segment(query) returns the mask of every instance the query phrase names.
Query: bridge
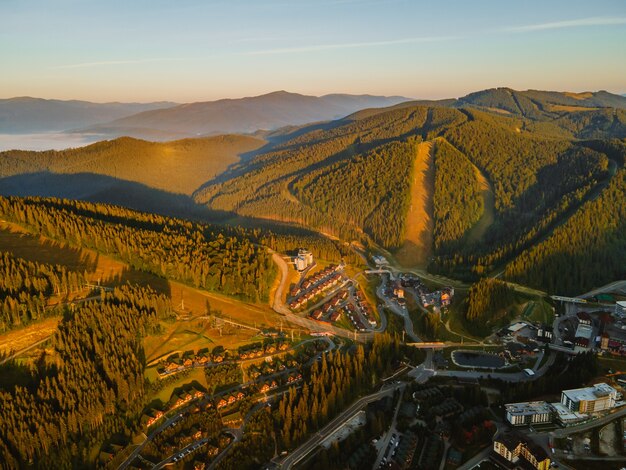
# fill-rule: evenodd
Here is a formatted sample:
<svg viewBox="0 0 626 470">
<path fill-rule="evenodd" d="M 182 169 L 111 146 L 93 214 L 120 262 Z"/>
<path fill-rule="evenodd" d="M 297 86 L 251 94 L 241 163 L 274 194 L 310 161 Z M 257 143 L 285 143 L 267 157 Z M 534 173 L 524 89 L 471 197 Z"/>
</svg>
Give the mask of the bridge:
<svg viewBox="0 0 626 470">
<path fill-rule="evenodd" d="M 417 342 L 415 343 L 406 343 L 406 345 L 420 349 L 442 349 L 450 345 L 443 342 Z M 461 343 L 458 344 L 461 345 Z"/>
<path fill-rule="evenodd" d="M 573 303 L 585 304 L 588 303 L 586 299 L 567 297 L 554 295 L 549 297 L 552 299 L 558 301 Z"/>
</svg>

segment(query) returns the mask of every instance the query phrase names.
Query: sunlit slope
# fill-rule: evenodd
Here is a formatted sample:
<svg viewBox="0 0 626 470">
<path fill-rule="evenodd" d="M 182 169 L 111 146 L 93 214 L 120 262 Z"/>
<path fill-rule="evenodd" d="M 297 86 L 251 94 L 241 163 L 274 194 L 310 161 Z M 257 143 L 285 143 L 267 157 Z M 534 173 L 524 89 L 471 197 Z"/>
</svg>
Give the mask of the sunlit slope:
<svg viewBox="0 0 626 470">
<path fill-rule="evenodd" d="M 172 193 L 189 195 L 203 184 L 225 170 L 231 165 L 239 161 L 241 154 L 255 150 L 265 143 L 260 140 L 249 136 L 227 135 L 200 139 L 188 139 L 162 143 L 144 141 L 131 138 L 122 138 L 96 143 L 86 147 L 61 151 L 34 152 L 30 151 L 14 151 L 0 152 L 0 177 L 5 178 L 23 174 L 48 173 L 65 175 L 80 174 L 89 174 L 106 176 L 118 180 L 139 183 L 148 187 Z"/>
</svg>

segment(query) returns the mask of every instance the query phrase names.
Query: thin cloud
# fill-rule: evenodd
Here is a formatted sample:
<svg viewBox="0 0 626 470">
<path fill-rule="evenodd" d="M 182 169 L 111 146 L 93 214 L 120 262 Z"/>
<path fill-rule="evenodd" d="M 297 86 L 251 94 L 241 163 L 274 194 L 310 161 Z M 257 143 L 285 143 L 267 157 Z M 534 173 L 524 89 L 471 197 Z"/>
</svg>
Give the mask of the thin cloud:
<svg viewBox="0 0 626 470">
<path fill-rule="evenodd" d="M 324 44 L 286 48 L 272 49 L 252 51 L 243 53 L 246 55 L 261 55 L 284 54 L 306 52 L 310 52 L 343 49 L 385 46 L 404 44 L 421 43 L 435 42 L 451 40 L 458 38 L 453 36 L 443 36 L 439 37 L 416 37 L 393 40 L 350 43 Z"/>
<path fill-rule="evenodd" d="M 89 62 L 69 64 L 50 67 L 53 69 L 69 69 L 84 68 L 106 66 L 113 65 L 136 64 L 155 62 L 174 61 L 189 60 L 185 58 L 152 58 L 148 59 L 141 59 L 119 60 Z"/>
<path fill-rule="evenodd" d="M 590 18 L 585 18 L 537 24 L 518 26 L 507 27 L 503 29 L 503 31 L 510 32 L 527 32 L 558 29 L 584 27 L 598 26 L 615 25 L 626 25 L 626 18 L 622 17 L 588 17 Z"/>
</svg>

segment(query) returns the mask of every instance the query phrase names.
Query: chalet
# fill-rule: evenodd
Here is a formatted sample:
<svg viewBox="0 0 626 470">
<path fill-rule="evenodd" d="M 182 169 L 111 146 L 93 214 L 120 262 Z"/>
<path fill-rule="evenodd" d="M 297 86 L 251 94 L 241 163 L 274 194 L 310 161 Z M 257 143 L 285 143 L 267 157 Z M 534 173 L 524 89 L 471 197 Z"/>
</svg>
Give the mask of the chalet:
<svg viewBox="0 0 626 470">
<path fill-rule="evenodd" d="M 290 374 L 287 380 L 288 383 L 292 383 L 298 381 L 302 379 L 302 374 L 298 373 L 292 373 L 294 374 Z"/>
<path fill-rule="evenodd" d="M 221 398 L 217 403 L 216 407 L 219 409 L 224 407 L 228 405 L 229 403 L 227 399 L 225 398 Z M 234 400 L 233 401 L 234 403 Z"/>
<path fill-rule="evenodd" d="M 194 461 L 193 468 L 195 470 L 205 470 L 206 468 L 206 463 L 201 461 Z M 215 448 L 216 450 L 218 449 L 216 448 Z"/>
<path fill-rule="evenodd" d="M 192 438 L 196 440 L 198 440 L 202 438 L 202 431 L 194 427 L 193 427 L 190 432 Z"/>
<path fill-rule="evenodd" d="M 194 388 L 192 388 L 189 393 L 194 398 L 200 398 L 203 396 L 203 392 Z"/>
<path fill-rule="evenodd" d="M 245 398 L 245 394 L 242 392 L 240 391 L 235 394 L 235 398 L 236 400 L 240 400 L 244 398 Z"/>
<path fill-rule="evenodd" d="M 149 427 L 155 423 L 157 421 L 164 416 L 163 412 L 159 410 L 152 410 L 142 415 L 141 422 L 144 426 Z"/>
<path fill-rule="evenodd" d="M 208 445 L 207 451 L 207 455 L 210 457 L 213 457 L 219 454 L 219 448 L 213 445 Z"/>
<path fill-rule="evenodd" d="M 315 319 L 316 320 L 321 320 L 323 316 L 323 314 L 322 310 L 318 309 L 311 313 L 311 318 Z"/>
<path fill-rule="evenodd" d="M 193 359 L 190 357 L 188 356 L 184 358 L 183 361 L 182 365 L 185 367 L 191 367 L 193 364 Z"/>
<path fill-rule="evenodd" d="M 339 320 L 341 317 L 342 313 L 340 310 L 336 310 L 331 314 L 330 319 L 331 322 L 335 322 Z"/>
<path fill-rule="evenodd" d="M 203 365 L 208 363 L 209 361 L 210 363 L 210 358 L 208 352 L 209 351 L 199 351 L 197 355 L 196 356 L 196 360 L 198 363 Z"/>
<path fill-rule="evenodd" d="M 279 344 L 278 349 L 282 351 L 287 350 L 289 347 L 288 343 L 284 342 Z"/>
<path fill-rule="evenodd" d="M 237 400 L 235 396 L 233 395 L 229 395 L 227 399 L 228 404 L 232 404 L 236 402 Z"/>
</svg>

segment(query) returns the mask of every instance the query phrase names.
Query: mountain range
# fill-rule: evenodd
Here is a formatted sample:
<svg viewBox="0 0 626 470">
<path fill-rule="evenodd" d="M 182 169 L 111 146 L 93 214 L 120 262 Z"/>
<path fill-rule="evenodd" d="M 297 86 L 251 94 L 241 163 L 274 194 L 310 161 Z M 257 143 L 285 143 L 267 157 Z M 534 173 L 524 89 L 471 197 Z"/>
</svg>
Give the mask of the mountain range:
<svg viewBox="0 0 626 470">
<path fill-rule="evenodd" d="M 130 103 L 107 103 L 101 104 L 82 101 L 65 101 L 30 98 L 16 98 L 0 100 L 0 133 L 25 133 L 63 131 L 78 133 L 99 134 L 105 137 L 128 136 L 158 140 L 232 133 L 252 133 L 258 130 L 272 130 L 285 126 L 337 119 L 364 108 L 390 106 L 410 99 L 397 96 L 388 97 L 365 95 L 334 94 L 317 97 L 279 91 L 260 96 L 183 104 L 164 102 L 142 104 Z"/>
<path fill-rule="evenodd" d="M 23 134 L 45 132 L 57 132 L 75 128 L 88 126 L 145 111 L 174 106 L 175 103 L 165 102 L 143 103 L 97 103 L 73 100 L 69 101 L 55 100 L 27 97 L 17 97 L 8 99 L 0 99 L 0 133 L 13 134 Z"/>
<path fill-rule="evenodd" d="M 473 93 L 460 99 L 402 102 L 389 107 L 361 109 L 342 118 L 304 124 L 292 120 L 288 126 L 252 136 L 232 135 L 154 143 L 126 137 L 71 150 L 40 152 L 14 151 L 0 152 L 0 194 L 68 197 L 120 204 L 138 209 L 178 215 L 208 217 L 239 224 L 258 221 L 304 227 L 390 253 L 404 266 L 417 266 L 460 279 L 473 280 L 490 272 L 553 292 L 576 293 L 623 275 L 626 259 L 626 169 L 626 98 L 604 92 L 573 94 L 500 88 Z M 163 115 L 163 130 L 180 131 L 181 119 L 201 126 L 203 110 L 224 110 L 224 121 L 236 125 L 233 116 L 246 111 L 229 101 L 148 111 L 117 122 L 156 126 Z M 262 122 L 284 123 L 305 113 L 295 111 L 297 103 L 312 102 L 317 107 L 321 100 L 281 92 L 238 102 L 258 111 L 247 123 L 238 123 L 251 132 L 263 118 L 263 102 L 282 103 L 271 108 L 274 116 Z M 336 96 L 337 107 L 324 106 L 325 111 L 347 109 L 345 102 Z M 203 132 L 215 126 L 215 120 L 193 130 Z M 354 106 L 370 99 L 347 98 Z"/>
</svg>

